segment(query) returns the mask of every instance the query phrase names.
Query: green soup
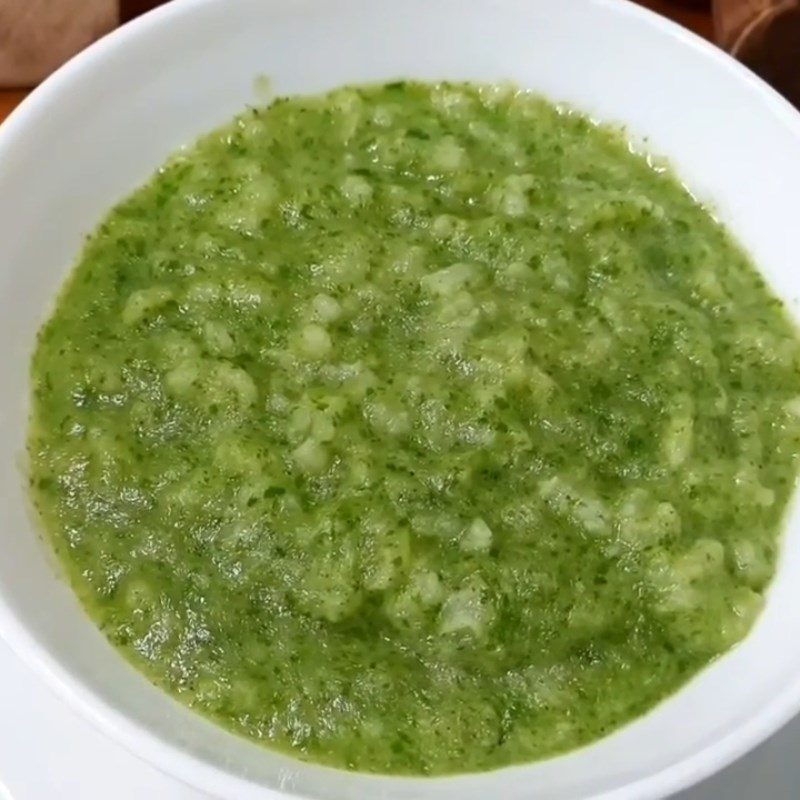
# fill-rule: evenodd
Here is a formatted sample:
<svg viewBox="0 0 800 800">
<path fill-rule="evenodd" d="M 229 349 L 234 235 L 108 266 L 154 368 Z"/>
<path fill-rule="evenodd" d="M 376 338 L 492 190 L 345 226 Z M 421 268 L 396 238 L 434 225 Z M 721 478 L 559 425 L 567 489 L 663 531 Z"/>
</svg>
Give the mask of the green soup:
<svg viewBox="0 0 800 800">
<path fill-rule="evenodd" d="M 29 437 L 31 490 L 45 529 L 89 615 L 128 659 L 175 698 L 237 732 L 304 759 L 370 772 L 432 774 L 482 770 L 548 756 L 594 740 L 646 711 L 748 633 L 775 567 L 782 518 L 793 489 L 800 442 L 800 346 L 785 312 L 741 250 L 672 175 L 631 152 L 621 135 L 522 92 L 461 84 L 396 83 L 276 102 L 247 112 L 178 154 L 108 216 L 90 239 L 39 338 L 32 369 L 34 392 Z"/>
</svg>

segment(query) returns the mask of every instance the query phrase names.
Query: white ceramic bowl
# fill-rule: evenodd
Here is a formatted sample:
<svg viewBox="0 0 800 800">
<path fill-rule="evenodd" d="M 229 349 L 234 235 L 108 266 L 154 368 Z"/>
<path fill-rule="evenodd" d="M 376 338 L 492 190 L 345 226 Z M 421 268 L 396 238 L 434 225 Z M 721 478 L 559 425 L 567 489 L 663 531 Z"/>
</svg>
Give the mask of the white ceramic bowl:
<svg viewBox="0 0 800 800">
<path fill-rule="evenodd" d="M 93 46 L 40 87 L 0 129 L 0 471 L 0 629 L 15 649 L 44 674 L 52 686 L 112 736 L 166 771 L 216 795 L 237 800 L 295 795 L 328 800 L 479 799 L 658 798 L 712 773 L 761 741 L 800 708 L 800 514 L 790 519 L 779 570 L 763 615 L 747 640 L 653 712 L 597 744 L 547 762 L 459 778 L 418 780 L 362 776 L 299 763 L 223 732 L 152 687 L 115 653 L 84 615 L 29 521 L 21 463 L 26 418 L 28 362 L 36 330 L 87 234 L 111 205 L 146 179 L 170 152 L 255 101 L 254 78 L 267 74 L 278 93 L 317 91 L 350 82 L 402 77 L 512 80 L 611 121 L 622 122 L 655 153 L 668 155 L 693 192 L 711 202 L 753 255 L 777 291 L 795 308 L 800 294 L 800 116 L 756 78 L 715 49 L 669 22 L 619 0 L 181 0 L 143 18 Z"/>
</svg>

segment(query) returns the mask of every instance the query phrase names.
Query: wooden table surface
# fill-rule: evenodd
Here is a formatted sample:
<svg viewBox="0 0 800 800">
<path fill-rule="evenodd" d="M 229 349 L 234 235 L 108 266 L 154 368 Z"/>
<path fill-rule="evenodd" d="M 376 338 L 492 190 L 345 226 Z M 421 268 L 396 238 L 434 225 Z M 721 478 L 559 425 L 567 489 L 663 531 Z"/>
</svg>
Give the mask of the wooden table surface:
<svg viewBox="0 0 800 800">
<path fill-rule="evenodd" d="M 712 21 L 710 11 L 701 9 L 693 8 L 690 0 L 638 0 L 639 3 L 671 18 L 709 39 L 712 37 Z M 27 94 L 26 90 L 0 90 L 0 122 L 2 122 Z"/>
<path fill-rule="evenodd" d="M 23 99 L 27 92 L 23 90 L 8 90 L 4 89 L 0 91 L 0 121 L 4 120 L 17 104 Z"/>
</svg>

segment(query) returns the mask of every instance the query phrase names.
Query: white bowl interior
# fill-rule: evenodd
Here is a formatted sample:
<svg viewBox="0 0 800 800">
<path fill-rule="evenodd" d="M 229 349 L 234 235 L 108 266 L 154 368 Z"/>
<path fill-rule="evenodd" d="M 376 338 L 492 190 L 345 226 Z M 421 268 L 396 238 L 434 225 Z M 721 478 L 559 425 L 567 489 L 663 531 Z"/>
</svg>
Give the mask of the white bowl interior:
<svg viewBox="0 0 800 800">
<path fill-rule="evenodd" d="M 258 100 L 253 79 L 266 74 L 277 93 L 318 91 L 341 84 L 399 77 L 511 80 L 610 121 L 621 122 L 654 153 L 667 155 L 695 194 L 710 201 L 748 249 L 778 293 L 796 309 L 799 295 L 800 116 L 740 67 L 679 29 L 620 0 L 375 0 L 184 0 L 146 17 L 92 48 L 43 86 L 0 132 L 0 448 L 0 500 L 5 515 L 0 540 L 0 627 L 13 646 L 44 670 L 53 684 L 123 743 L 158 765 L 221 796 L 242 799 L 273 796 L 265 787 L 317 798 L 504 798 L 651 797 L 672 791 L 715 770 L 771 732 L 800 706 L 800 517 L 794 512 L 788 524 L 780 570 L 757 628 L 746 641 L 652 713 L 596 745 L 548 762 L 481 775 L 426 781 L 359 776 L 302 764 L 220 731 L 152 687 L 118 656 L 83 614 L 34 529 L 26 501 L 22 463 L 27 408 L 28 364 L 36 331 L 87 235 L 110 206 L 148 177 L 170 152 Z"/>
</svg>

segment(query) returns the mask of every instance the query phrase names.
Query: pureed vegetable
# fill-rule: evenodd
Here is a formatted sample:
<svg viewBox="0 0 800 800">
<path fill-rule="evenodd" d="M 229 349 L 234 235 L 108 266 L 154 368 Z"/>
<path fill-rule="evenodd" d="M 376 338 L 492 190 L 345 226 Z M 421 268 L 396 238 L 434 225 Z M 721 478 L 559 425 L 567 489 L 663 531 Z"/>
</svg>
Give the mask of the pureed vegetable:
<svg viewBox="0 0 800 800">
<path fill-rule="evenodd" d="M 158 685 L 228 728 L 303 758 L 363 771 L 427 774 L 480 770 L 547 756 L 593 740 L 652 707 L 749 631 L 774 570 L 781 520 L 794 484 L 800 441 L 800 349 L 794 328 L 747 258 L 669 173 L 630 153 L 622 136 L 527 94 L 487 85 L 396 83 L 279 101 L 246 113 L 178 155 L 108 216 L 92 237 L 41 333 L 33 362 L 34 399 L 29 438 L 31 489 L 46 530 L 89 614 L 116 646 Z"/>
</svg>

